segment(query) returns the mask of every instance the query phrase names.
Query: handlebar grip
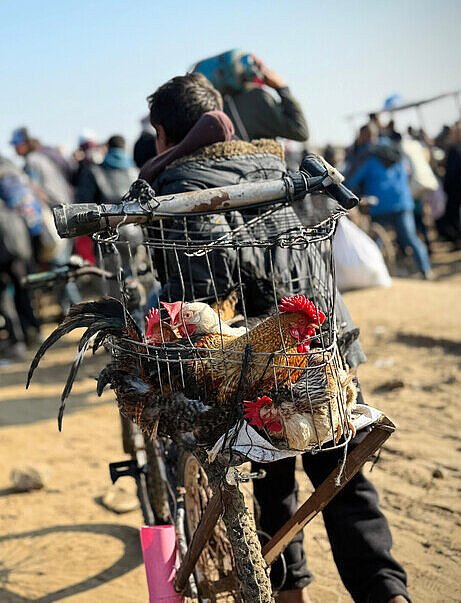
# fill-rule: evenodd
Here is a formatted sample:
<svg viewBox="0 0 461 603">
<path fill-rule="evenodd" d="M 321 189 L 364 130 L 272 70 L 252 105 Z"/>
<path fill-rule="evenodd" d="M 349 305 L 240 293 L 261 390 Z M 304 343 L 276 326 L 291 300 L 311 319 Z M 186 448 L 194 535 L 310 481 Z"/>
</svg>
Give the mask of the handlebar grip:
<svg viewBox="0 0 461 603">
<path fill-rule="evenodd" d="M 73 205 L 60 205 L 53 208 L 53 212 L 55 224 L 58 233 L 61 238 L 72 238 L 77 236 L 94 234 L 101 229 L 101 218 L 100 207 L 96 204 L 85 204 L 81 203 Z"/>
<path fill-rule="evenodd" d="M 20 280 L 23 286 L 31 288 L 39 288 L 43 286 L 48 284 L 52 284 L 65 279 L 69 271 L 69 266 L 63 266 L 53 269 L 55 270 L 36 273 L 32 273 L 25 276 Z"/>
<path fill-rule="evenodd" d="M 332 184 L 325 186 L 325 192 L 337 201 L 345 209 L 349 210 L 356 206 L 359 202 L 359 198 L 346 187 L 342 184 L 336 184 L 332 183 Z M 313 156 L 308 156 L 301 162 L 301 170 L 312 176 L 321 176 L 325 174 L 326 170 L 325 166 Z"/>
</svg>

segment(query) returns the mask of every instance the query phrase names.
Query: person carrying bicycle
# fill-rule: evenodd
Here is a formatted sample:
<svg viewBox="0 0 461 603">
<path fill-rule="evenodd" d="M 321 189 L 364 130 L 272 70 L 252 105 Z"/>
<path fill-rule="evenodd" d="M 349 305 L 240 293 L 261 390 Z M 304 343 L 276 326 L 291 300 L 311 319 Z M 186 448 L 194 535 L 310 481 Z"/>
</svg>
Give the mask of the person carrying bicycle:
<svg viewBox="0 0 461 603">
<path fill-rule="evenodd" d="M 235 136 L 232 121 L 222 112 L 223 102 L 220 94 L 202 74 L 193 73 L 171 79 L 148 97 L 151 122 L 156 130 L 158 156 L 147 162 L 139 175 L 151 184 L 157 196 L 240 183 L 244 181 L 280 178 L 285 172 L 282 147 L 272 140 L 240 141 Z M 406 589 L 406 573 L 390 554 L 392 538 L 386 519 L 379 509 L 376 490 L 360 471 L 324 510 L 324 518 L 334 557 L 343 582 L 355 601 L 401 602 L 410 599 Z M 295 512 L 297 487 L 294 474 L 295 459 L 289 459 L 264 465 L 268 477 L 255 483 L 255 495 L 261 507 L 261 528 L 272 535 Z M 304 589 L 313 579 L 306 566 L 301 532 L 285 550 L 287 577 L 278 601 L 305 602 L 309 600 Z M 256 255 L 247 258 L 246 272 L 242 270 L 248 314 L 265 312 L 264 301 L 247 292 L 258 282 L 264 292 L 264 282 L 271 282 L 271 275 L 263 273 L 264 262 Z M 211 284 L 205 258 L 193 258 L 194 263 L 183 271 L 186 299 L 191 295 L 199 297 L 211 295 Z M 315 486 L 324 479 L 338 463 L 342 452 L 303 456 L 303 466 Z M 159 256 L 155 261 L 166 300 L 181 299 L 183 287 L 174 263 Z M 212 263 L 219 296 L 233 287 L 233 250 L 229 249 L 214 258 Z M 219 214 L 205 217 L 199 224 L 210 232 L 221 233 L 232 226 L 236 216 L 245 218 L 245 212 L 233 212 L 230 217 Z M 273 269 L 283 275 L 284 270 L 303 272 L 303 263 L 310 259 L 297 257 L 292 250 L 286 250 Z M 346 350 L 349 366 L 355 367 L 366 359 L 357 340 Z M 340 324 L 347 333 L 354 326 L 338 293 L 337 312 Z M 364 429 L 349 445 L 352 449 L 366 433 Z M 194 228 L 194 218 L 187 218 L 187 229 Z M 274 302 L 267 300 L 267 309 Z M 179 257 L 179 263 L 187 260 Z"/>
</svg>

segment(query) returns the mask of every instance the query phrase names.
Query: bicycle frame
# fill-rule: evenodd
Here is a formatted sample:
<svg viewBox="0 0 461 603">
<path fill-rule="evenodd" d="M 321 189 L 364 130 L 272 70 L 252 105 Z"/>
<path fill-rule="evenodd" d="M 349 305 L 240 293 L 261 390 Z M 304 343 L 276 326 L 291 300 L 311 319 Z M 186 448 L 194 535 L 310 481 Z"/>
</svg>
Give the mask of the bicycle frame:
<svg viewBox="0 0 461 603">
<path fill-rule="evenodd" d="M 304 160 L 300 171 L 277 180 L 257 182 L 158 197 L 145 181 L 136 181 L 119 205 L 103 205 L 85 204 L 55 207 L 54 213 L 57 230 L 61 237 L 68 238 L 84 234 L 92 234 L 105 229 L 115 229 L 124 223 L 151 224 L 160 219 L 178 214 L 182 215 L 221 212 L 239 208 L 277 203 L 286 204 L 302 199 L 308 193 L 319 191 L 333 197 L 339 204 L 335 217 L 358 204 L 358 198 L 341 184 L 341 176 L 330 166 L 315 156 L 309 156 Z M 277 532 L 263 548 L 262 553 L 268 567 L 277 559 L 294 536 L 306 526 L 353 477 L 370 457 L 378 450 L 395 430 L 393 423 L 383 415 L 373 426 L 362 442 L 349 455 L 345 454 L 343 465 L 339 469 L 335 469 L 304 503 L 290 520 Z M 196 564 L 219 518 L 240 494 L 235 469 L 226 469 L 226 478 L 221 488 L 215 491 L 203 514 L 176 574 L 175 587 L 178 592 L 184 592 Z"/>
<path fill-rule="evenodd" d="M 264 559 L 269 567 L 276 560 L 296 534 L 304 529 L 314 518 L 354 476 L 372 456 L 376 453 L 395 430 L 395 426 L 387 417 L 383 415 L 360 444 L 346 458 L 342 473 L 341 483 L 337 482 L 340 469 L 335 469 L 303 504 L 290 520 L 286 522 L 262 549 Z M 188 580 L 202 551 L 227 503 L 238 485 L 226 482 L 221 492 L 216 492 L 206 508 L 199 526 L 195 532 L 186 554 L 176 574 L 175 587 L 178 592 L 183 592 L 187 585 Z"/>
</svg>

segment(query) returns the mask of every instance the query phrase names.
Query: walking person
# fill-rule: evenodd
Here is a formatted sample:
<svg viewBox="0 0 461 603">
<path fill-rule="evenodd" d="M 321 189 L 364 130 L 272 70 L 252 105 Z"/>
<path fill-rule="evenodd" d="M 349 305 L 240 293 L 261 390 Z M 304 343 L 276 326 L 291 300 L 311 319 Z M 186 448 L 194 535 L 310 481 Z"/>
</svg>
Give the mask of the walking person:
<svg viewBox="0 0 461 603">
<path fill-rule="evenodd" d="M 307 141 L 309 134 L 307 123 L 301 105 L 295 98 L 282 76 L 270 69 L 259 59 L 252 54 L 237 50 L 232 50 L 218 56 L 202 61 L 195 66 L 194 70 L 206 76 L 223 97 L 223 109 L 233 122 L 236 133 L 240 139 L 249 141 L 253 139 L 278 137 L 301 142 Z M 276 95 L 271 94 L 266 88 L 272 89 Z M 215 69 L 216 60 L 219 64 L 219 69 Z"/>
<path fill-rule="evenodd" d="M 418 269 L 422 277 L 429 280 L 433 278 L 429 256 L 426 246 L 417 235 L 414 214 L 414 201 L 411 194 L 407 168 L 402 151 L 399 145 L 383 138 L 379 138 L 377 130 L 370 124 L 361 128 L 359 137 L 360 141 L 353 158 L 353 163 L 346 180 L 346 186 L 366 196 L 375 196 L 378 200 L 378 204 L 370 208 L 370 214 L 373 220 L 383 225 L 389 225 L 394 228 L 398 242 L 404 249 L 410 246 Z"/>
<path fill-rule="evenodd" d="M 14 131 L 10 142 L 15 148 L 17 154 L 25 159 L 24 172 L 38 185 L 45 195 L 48 206 L 52 208 L 60 204 L 69 204 L 74 202 L 75 198 L 73 188 L 71 184 L 71 175 L 67 163 L 56 148 L 42 146 L 38 140 L 30 136 L 26 128 L 19 128 Z M 76 283 L 71 281 L 64 286 L 60 301 L 62 313 L 66 315 L 71 305 L 75 305 L 82 300 Z M 50 262 L 50 268 L 60 268 L 69 262 L 73 247 L 73 242 L 69 240 L 57 246 L 57 250 Z"/>
<path fill-rule="evenodd" d="M 146 163 L 139 176 L 148 181 L 160 195 L 228 185 L 250 180 L 282 177 L 286 170 L 281 144 L 268 140 L 257 140 L 250 143 L 235 139 L 233 123 L 222 111 L 223 103 L 220 95 L 202 75 L 194 73 L 168 81 L 149 97 L 151 121 L 157 132 L 158 156 Z M 336 507 L 324 513 L 336 564 L 346 587 L 358 603 L 400 603 L 410 600 L 406 588 L 406 573 L 390 554 L 392 539 L 387 521 L 379 509 L 376 490 L 360 471 L 358 475 L 349 483 Z M 293 514 L 297 488 L 293 461 L 264 465 L 269 477 L 255 484 L 255 494 L 261 508 L 263 528 L 271 535 Z M 162 265 L 162 257 L 158 257 L 159 277 L 166 296 L 171 292 L 172 300 L 193 295 L 205 297 L 214 293 L 203 258 L 194 258 L 180 276 L 177 262 L 166 254 L 166 265 Z M 306 567 L 301 535 L 287 547 L 287 580 L 278 601 L 300 603 L 310 601 L 304 588 L 313 579 Z M 205 229 L 208 235 L 220 236 L 233 225 L 227 215 L 217 215 L 187 218 L 187 233 L 191 238 L 203 236 Z M 215 263 L 214 277 L 218 296 L 236 285 L 231 278 L 235 269 L 234 249 L 220 251 Z M 324 480 L 336 465 L 337 458 L 327 453 L 314 456 L 303 454 L 304 467 L 315 485 Z M 303 268 L 295 251 L 287 248 L 286 253 L 274 266 L 274 273 L 283 273 L 287 265 L 301 273 Z M 252 261 L 258 261 L 258 278 L 271 283 L 271 274 L 263 272 L 264 259 L 257 255 L 262 250 L 253 250 L 256 256 L 247 258 L 248 266 L 242 265 L 242 274 L 252 275 Z M 348 346 L 347 359 L 352 368 L 366 360 L 360 345 L 356 340 Z M 354 328 L 344 303 L 338 293 L 337 300 L 338 321 L 346 333 Z M 255 296 L 248 293 L 255 284 L 245 277 L 247 311 L 251 314 Z M 182 217 L 172 225 L 171 232 L 176 233 L 183 223 Z M 274 299 L 268 301 L 267 312 Z M 245 211 L 236 212 L 245 217 Z M 307 261 L 304 253 L 301 263 Z"/>
</svg>

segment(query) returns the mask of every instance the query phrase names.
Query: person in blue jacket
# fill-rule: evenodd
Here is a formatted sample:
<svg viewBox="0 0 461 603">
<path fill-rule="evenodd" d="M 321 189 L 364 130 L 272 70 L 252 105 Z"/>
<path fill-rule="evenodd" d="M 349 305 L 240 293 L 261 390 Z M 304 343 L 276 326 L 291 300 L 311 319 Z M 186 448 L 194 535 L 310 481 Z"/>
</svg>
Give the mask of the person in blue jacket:
<svg viewBox="0 0 461 603">
<path fill-rule="evenodd" d="M 424 278 L 432 279 L 432 272 L 428 252 L 424 243 L 417 235 L 413 211 L 414 203 L 410 190 L 406 163 L 400 146 L 385 138 L 378 138 L 378 132 L 369 124 L 361 128 L 358 141 L 354 155 L 351 159 L 346 185 L 353 190 L 363 195 L 376 197 L 378 201 L 377 205 L 370 208 L 370 214 L 373 220 L 383 225 L 391 225 L 395 230 L 398 242 L 403 248 L 410 247 L 419 270 Z"/>
</svg>

